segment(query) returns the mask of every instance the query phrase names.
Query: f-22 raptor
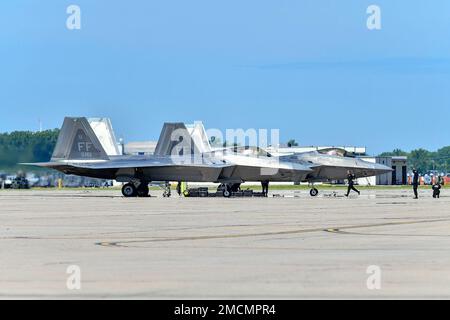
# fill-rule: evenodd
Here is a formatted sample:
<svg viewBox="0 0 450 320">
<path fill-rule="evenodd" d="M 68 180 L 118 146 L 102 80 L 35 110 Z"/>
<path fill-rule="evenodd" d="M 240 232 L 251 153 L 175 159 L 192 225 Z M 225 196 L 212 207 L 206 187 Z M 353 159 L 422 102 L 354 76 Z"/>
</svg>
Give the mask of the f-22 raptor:
<svg viewBox="0 0 450 320">
<path fill-rule="evenodd" d="M 272 154 L 259 147 L 243 146 L 236 147 L 212 149 L 208 139 L 205 138 L 206 132 L 202 124 L 199 122 L 195 124 L 191 134 L 193 140 L 203 152 L 213 154 L 215 158 L 230 160 L 237 163 L 242 163 L 246 160 L 252 162 L 254 158 L 262 159 L 266 158 L 279 163 L 290 163 L 304 166 L 312 170 L 298 179 L 289 180 L 292 182 L 308 182 L 311 186 L 310 195 L 314 197 L 318 195 L 318 190 L 314 187 L 314 183 L 319 182 L 324 182 L 341 181 L 346 180 L 350 171 L 357 178 L 364 178 L 392 172 L 391 168 L 381 164 L 369 162 L 357 157 L 348 156 L 347 152 L 343 149 L 337 148 L 331 148 L 315 151 L 286 154 L 282 155 Z M 234 189 L 240 186 L 240 183 L 247 181 L 263 181 L 259 179 L 251 180 L 253 179 L 239 181 L 240 172 L 233 175 L 234 180 L 230 187 Z"/>
<path fill-rule="evenodd" d="M 212 149 L 203 126 L 198 126 L 189 131 L 183 123 L 165 123 L 162 130 L 154 155 L 128 155 L 106 154 L 104 139 L 99 140 L 87 118 L 82 117 L 74 118 L 67 117 L 64 121 L 57 143 L 50 162 L 28 164 L 57 170 L 67 174 L 114 180 L 125 183 L 122 188 L 122 194 L 126 197 L 146 197 L 149 193 L 149 183 L 176 181 L 221 183 L 220 189 L 225 197 L 229 197 L 233 191 L 238 190 L 243 182 L 250 181 L 260 182 L 268 188 L 270 182 L 307 182 L 326 181 L 333 179 L 345 179 L 348 170 L 352 170 L 356 177 L 366 177 L 388 172 L 393 170 L 385 166 L 368 162 L 355 158 L 341 157 L 316 152 L 283 156 L 274 156 L 259 148 L 235 147 L 237 148 Z M 317 195 L 317 188 L 310 191 L 312 196 Z"/>
<path fill-rule="evenodd" d="M 216 156 L 214 152 L 200 152 L 185 125 L 181 123 L 165 123 L 154 155 L 108 155 L 86 117 L 66 117 L 62 127 L 50 162 L 25 164 L 54 169 L 67 174 L 114 180 L 125 183 L 122 188 L 122 194 L 126 197 L 144 197 L 149 195 L 149 182 L 185 181 L 190 182 L 211 182 L 224 184 L 223 195 L 229 198 L 233 186 L 244 181 L 296 181 L 304 179 L 312 170 L 306 165 L 290 162 L 264 156 L 260 157 L 244 158 L 238 155 L 234 156 Z"/>
</svg>

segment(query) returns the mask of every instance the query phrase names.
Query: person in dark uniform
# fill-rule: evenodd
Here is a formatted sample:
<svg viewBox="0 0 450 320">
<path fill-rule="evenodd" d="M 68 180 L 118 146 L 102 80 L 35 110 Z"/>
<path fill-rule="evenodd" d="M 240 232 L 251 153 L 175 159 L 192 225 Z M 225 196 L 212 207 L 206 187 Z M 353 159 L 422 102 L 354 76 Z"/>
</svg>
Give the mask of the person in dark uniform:
<svg viewBox="0 0 450 320">
<path fill-rule="evenodd" d="M 440 191 L 444 182 L 443 181 L 443 177 L 442 177 L 438 175 L 435 183 L 432 187 L 433 191 L 433 198 L 440 198 Z"/>
<path fill-rule="evenodd" d="M 176 190 L 179 196 L 181 196 L 182 192 L 181 191 L 181 181 L 179 181 L 177 185 Z"/>
<path fill-rule="evenodd" d="M 268 198 L 269 186 L 269 181 L 263 181 L 264 182 L 261 182 L 262 188 L 262 192 L 266 198 L 267 196 Z"/>
<path fill-rule="evenodd" d="M 419 178 L 419 174 L 417 170 L 415 169 L 413 169 L 413 178 L 412 182 L 414 194 L 414 199 L 418 199 L 418 194 Z"/>
<path fill-rule="evenodd" d="M 360 191 L 357 190 L 354 186 L 354 179 L 356 179 L 355 175 L 349 170 L 350 171 L 347 171 L 348 188 L 346 196 L 348 197 L 351 191 L 352 190 L 358 193 L 358 195 L 360 195 Z"/>
</svg>

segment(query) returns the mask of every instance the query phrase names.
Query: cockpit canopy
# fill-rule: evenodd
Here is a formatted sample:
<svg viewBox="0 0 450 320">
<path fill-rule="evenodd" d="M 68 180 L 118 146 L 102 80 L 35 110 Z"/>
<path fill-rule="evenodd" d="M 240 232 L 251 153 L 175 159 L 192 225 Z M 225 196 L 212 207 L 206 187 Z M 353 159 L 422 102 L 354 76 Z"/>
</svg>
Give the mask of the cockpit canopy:
<svg viewBox="0 0 450 320">
<path fill-rule="evenodd" d="M 347 151 L 343 149 L 339 148 L 324 148 L 326 149 L 321 149 L 317 151 L 321 154 L 322 154 L 334 156 L 345 157 L 347 156 Z"/>
<path fill-rule="evenodd" d="M 268 152 L 261 148 L 252 146 L 235 146 L 228 149 L 226 150 L 229 152 L 234 153 L 238 155 L 256 157 L 272 157 L 272 155 Z"/>
</svg>

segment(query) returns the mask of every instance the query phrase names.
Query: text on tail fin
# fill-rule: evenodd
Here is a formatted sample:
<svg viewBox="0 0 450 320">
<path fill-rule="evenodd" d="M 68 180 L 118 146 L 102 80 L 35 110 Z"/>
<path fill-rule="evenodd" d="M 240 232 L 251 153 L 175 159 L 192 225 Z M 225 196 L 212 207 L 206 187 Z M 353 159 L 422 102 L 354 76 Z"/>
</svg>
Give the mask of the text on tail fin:
<svg viewBox="0 0 450 320">
<path fill-rule="evenodd" d="M 94 132 L 87 119 L 83 117 L 79 118 L 70 118 L 66 117 L 64 121 L 52 158 L 52 160 L 105 160 L 109 159 L 100 142 Z"/>
</svg>

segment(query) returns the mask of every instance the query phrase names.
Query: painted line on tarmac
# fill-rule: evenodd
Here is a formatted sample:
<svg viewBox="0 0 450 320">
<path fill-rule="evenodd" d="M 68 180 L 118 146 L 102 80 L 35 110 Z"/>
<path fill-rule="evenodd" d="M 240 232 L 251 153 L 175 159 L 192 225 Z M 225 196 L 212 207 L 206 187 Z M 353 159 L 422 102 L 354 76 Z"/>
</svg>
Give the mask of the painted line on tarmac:
<svg viewBox="0 0 450 320">
<path fill-rule="evenodd" d="M 325 228 L 320 228 L 302 229 L 281 231 L 254 233 L 226 234 L 227 235 L 210 235 L 200 236 L 157 238 L 142 239 L 138 240 L 118 241 L 111 241 L 113 242 L 104 241 L 96 243 L 96 245 L 107 247 L 127 247 L 127 244 L 146 243 L 168 242 L 185 241 L 211 240 L 214 239 L 228 239 L 250 237 L 270 236 L 277 235 L 286 235 L 306 233 L 323 232 L 345 234 L 342 230 L 363 228 L 380 227 L 387 226 L 406 225 L 450 221 L 450 219 L 429 219 L 427 220 L 408 221 L 390 222 L 372 224 L 352 225 L 348 226 Z"/>
</svg>

